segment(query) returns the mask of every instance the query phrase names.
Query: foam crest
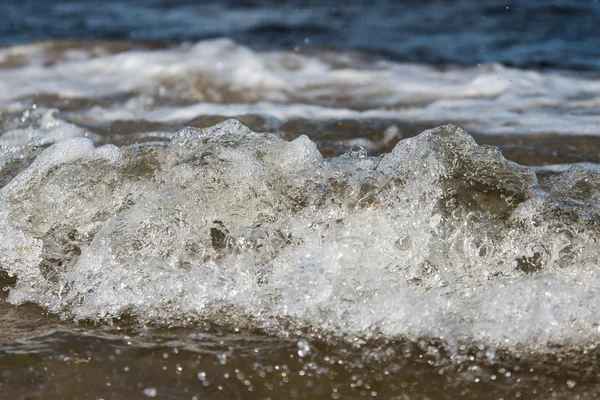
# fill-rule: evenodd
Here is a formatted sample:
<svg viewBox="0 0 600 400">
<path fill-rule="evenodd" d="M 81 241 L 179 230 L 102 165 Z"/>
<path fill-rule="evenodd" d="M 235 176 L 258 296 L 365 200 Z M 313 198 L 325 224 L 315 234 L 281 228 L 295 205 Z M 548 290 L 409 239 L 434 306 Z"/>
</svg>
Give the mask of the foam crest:
<svg viewBox="0 0 600 400">
<path fill-rule="evenodd" d="M 391 153 L 371 158 L 358 148 L 342 156 L 325 160 L 306 136 L 289 142 L 270 134 L 253 132 L 233 119 L 210 128 L 181 130 L 170 142 L 94 148 L 90 140 L 70 137 L 48 148 L 1 190 L 0 266 L 18 279 L 8 298 L 12 303 L 35 302 L 67 318 L 101 320 L 131 316 L 144 323 L 177 324 L 205 320 L 280 333 L 295 329 L 314 329 L 327 335 L 355 338 L 384 337 L 442 337 L 450 346 L 463 341 L 528 347 L 547 351 L 551 345 L 575 346 L 594 345 L 598 339 L 597 310 L 600 306 L 597 244 L 598 217 L 596 173 L 574 168 L 541 189 L 532 170 L 506 160 L 496 148 L 477 145 L 465 131 L 449 124 L 400 142 Z"/>
</svg>

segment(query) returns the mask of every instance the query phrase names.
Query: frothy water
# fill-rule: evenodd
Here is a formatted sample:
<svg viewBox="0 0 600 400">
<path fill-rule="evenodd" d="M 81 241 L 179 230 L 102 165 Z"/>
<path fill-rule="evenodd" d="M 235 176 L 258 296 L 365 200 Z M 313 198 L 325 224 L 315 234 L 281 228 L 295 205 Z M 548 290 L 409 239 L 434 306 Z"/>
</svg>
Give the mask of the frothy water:
<svg viewBox="0 0 600 400">
<path fill-rule="evenodd" d="M 11 303 L 34 302 L 68 318 L 99 320 L 129 315 L 140 321 L 172 325 L 208 319 L 277 333 L 283 329 L 315 329 L 329 334 L 367 339 L 371 337 L 431 337 L 454 343 L 471 342 L 511 347 L 522 346 L 543 350 L 550 346 L 594 346 L 598 339 L 598 219 L 598 174 L 575 167 L 551 180 L 546 191 L 540 190 L 534 171 L 506 160 L 496 148 L 477 145 L 465 131 L 449 124 L 400 142 L 391 153 L 369 158 L 359 151 L 325 160 L 305 135 L 289 143 L 270 134 L 256 134 L 233 119 L 205 130 L 183 129 L 169 142 L 116 147 L 111 145 L 95 148 L 89 138 L 66 139 L 46 149 L 2 189 L 2 267 L 18 279 L 8 298 Z"/>
<path fill-rule="evenodd" d="M 112 141 L 124 127 L 114 127 L 116 121 L 129 125 L 124 133 L 143 135 L 173 133 L 183 125 L 201 116 L 219 116 L 238 117 L 252 115 L 262 118 L 265 131 L 279 130 L 282 122 L 297 120 L 327 121 L 333 119 L 387 119 L 433 126 L 452 121 L 475 133 L 490 135 L 598 135 L 600 82 L 591 76 L 516 70 L 493 64 L 470 68 L 439 69 L 422 65 L 400 64 L 349 52 L 324 51 L 320 52 L 255 51 L 223 39 L 159 50 L 127 50 L 115 45 L 102 44 L 78 50 L 50 43 L 14 47 L 0 50 L 0 62 L 6 67 L 0 70 L 0 107 L 15 117 L 16 121 L 5 120 L 6 131 L 0 138 L 2 144 L 26 144 L 31 138 L 32 133 L 17 122 L 23 118 L 27 128 L 35 121 L 43 128 L 63 120 L 97 134 L 110 135 Z M 74 129 L 61 129 L 63 136 L 82 135 Z M 60 136 L 40 133 L 47 143 Z"/>
</svg>

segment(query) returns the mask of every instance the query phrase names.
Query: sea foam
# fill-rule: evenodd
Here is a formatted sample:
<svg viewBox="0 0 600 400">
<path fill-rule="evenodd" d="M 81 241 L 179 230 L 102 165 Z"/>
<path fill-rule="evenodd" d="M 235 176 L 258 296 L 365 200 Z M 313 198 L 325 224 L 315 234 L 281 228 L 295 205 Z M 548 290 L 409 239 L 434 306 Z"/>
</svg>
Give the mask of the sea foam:
<svg viewBox="0 0 600 400">
<path fill-rule="evenodd" d="M 150 121 L 155 124 L 172 124 L 179 127 L 200 116 L 239 117 L 250 114 L 282 122 L 298 119 L 325 121 L 333 119 L 381 119 L 407 121 L 433 126 L 449 122 L 457 123 L 474 133 L 493 135 L 598 135 L 600 82 L 594 75 L 519 70 L 496 64 L 440 68 L 424 65 L 399 63 L 358 53 L 321 49 L 317 52 L 256 51 L 224 38 L 162 49 L 140 50 L 124 48 L 117 51 L 108 44 L 91 44 L 75 57 L 59 43 L 53 42 L 0 49 L 0 63 L 4 58 L 6 65 L 0 65 L 0 109 L 6 113 L 28 113 L 34 105 L 41 116 L 59 108 L 60 114 L 46 116 L 47 120 L 62 120 L 71 132 L 79 128 L 89 133 L 99 126 L 118 122 Z M 36 131 L 25 125 L 15 127 L 19 132 L 4 133 L 1 144 L 24 144 L 34 138 L 54 142 L 59 134 L 74 135 L 51 129 Z M 16 56 L 21 61 L 17 64 L 10 64 L 5 60 Z M 177 130 L 167 126 L 171 135 Z M 92 137 L 97 144 L 102 137 Z"/>
<path fill-rule="evenodd" d="M 8 297 L 11 303 L 35 302 L 66 318 L 105 321 L 129 315 L 141 323 L 177 325 L 205 321 L 279 333 L 311 328 L 323 334 L 353 338 L 388 337 L 439 337 L 449 344 L 463 342 L 529 347 L 544 351 L 553 346 L 593 346 L 599 341 L 598 200 L 598 173 L 575 167 L 541 186 L 532 170 L 505 159 L 497 148 L 478 145 L 465 131 L 449 124 L 400 142 L 391 153 L 371 158 L 359 149 L 339 157 L 324 158 L 305 135 L 289 142 L 267 133 L 256 133 L 234 120 L 229 120 L 205 130 L 184 128 L 169 142 L 95 148 L 88 138 L 68 138 L 54 144 L 35 158 L 0 191 L 0 266 L 17 280 Z"/>
</svg>

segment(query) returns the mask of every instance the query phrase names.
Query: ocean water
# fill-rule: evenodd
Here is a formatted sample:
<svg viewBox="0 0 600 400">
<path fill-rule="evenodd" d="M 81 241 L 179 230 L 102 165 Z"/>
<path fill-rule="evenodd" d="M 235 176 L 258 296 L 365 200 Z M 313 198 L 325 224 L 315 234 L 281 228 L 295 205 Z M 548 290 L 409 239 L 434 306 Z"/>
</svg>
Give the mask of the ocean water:
<svg viewBox="0 0 600 400">
<path fill-rule="evenodd" d="M 0 27 L 0 173 L 0 398 L 331 399 L 361 398 L 414 399 L 595 398 L 599 396 L 600 292 L 600 124 L 599 3 L 592 1 L 548 2 L 353 2 L 349 4 L 297 2 L 33 2 L 0 4 L 6 22 Z"/>
</svg>

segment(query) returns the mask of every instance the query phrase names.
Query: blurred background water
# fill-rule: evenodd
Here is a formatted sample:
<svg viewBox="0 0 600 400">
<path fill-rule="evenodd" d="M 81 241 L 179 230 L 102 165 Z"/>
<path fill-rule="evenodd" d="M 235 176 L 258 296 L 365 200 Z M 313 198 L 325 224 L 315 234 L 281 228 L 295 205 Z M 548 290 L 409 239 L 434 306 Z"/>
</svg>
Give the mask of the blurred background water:
<svg viewBox="0 0 600 400">
<path fill-rule="evenodd" d="M 41 0 L 23 1 L 7 0 L 0 3 L 0 46 L 52 39 L 87 40 L 109 39 L 113 40 L 196 41 L 209 38 L 226 37 L 254 48 L 290 48 L 308 46 L 327 46 L 356 49 L 385 55 L 395 60 L 420 63 L 469 65 L 493 62 L 524 68 L 552 68 L 600 71 L 600 3 L 596 0 L 498 0 L 480 1 L 462 0 L 454 1 L 428 0 L 322 1 L 278 0 L 170 1 L 162 0 L 50 1 Z"/>
</svg>

